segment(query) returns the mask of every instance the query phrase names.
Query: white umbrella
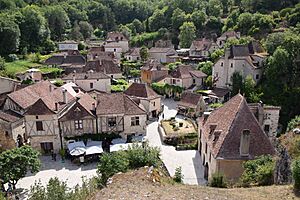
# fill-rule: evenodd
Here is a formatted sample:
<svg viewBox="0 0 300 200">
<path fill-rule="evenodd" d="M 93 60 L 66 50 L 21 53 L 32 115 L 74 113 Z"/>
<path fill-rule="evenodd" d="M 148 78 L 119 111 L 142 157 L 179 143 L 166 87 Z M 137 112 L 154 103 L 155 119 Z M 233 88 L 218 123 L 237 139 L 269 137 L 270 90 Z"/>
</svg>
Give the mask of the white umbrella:
<svg viewBox="0 0 300 200">
<path fill-rule="evenodd" d="M 70 151 L 70 155 L 75 156 L 83 155 L 86 151 L 85 147 L 76 147 Z"/>
<path fill-rule="evenodd" d="M 103 151 L 102 147 L 98 146 L 91 146 L 86 148 L 86 153 L 85 151 L 86 155 L 98 154 L 103 153 Z"/>
</svg>

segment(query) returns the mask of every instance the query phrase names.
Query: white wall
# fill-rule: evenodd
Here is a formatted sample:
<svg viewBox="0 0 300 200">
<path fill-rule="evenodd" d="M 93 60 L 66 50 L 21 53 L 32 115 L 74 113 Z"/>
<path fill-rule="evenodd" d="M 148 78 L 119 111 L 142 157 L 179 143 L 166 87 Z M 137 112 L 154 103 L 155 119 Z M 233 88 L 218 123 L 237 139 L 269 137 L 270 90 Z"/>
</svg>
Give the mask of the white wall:
<svg viewBox="0 0 300 200">
<path fill-rule="evenodd" d="M 111 83 L 110 79 L 95 79 L 77 80 L 75 78 L 75 84 L 82 88 L 83 90 L 88 91 L 95 89 L 100 91 L 104 91 L 105 92 L 110 93 L 111 89 Z M 90 87 L 90 83 L 93 83 L 93 88 Z M 68 80 L 67 83 L 73 82 L 74 81 Z"/>
<path fill-rule="evenodd" d="M 14 91 L 15 86 L 19 84 L 18 82 L 8 78 L 4 77 L 0 77 L 0 94 L 6 93 Z"/>
<path fill-rule="evenodd" d="M 124 134 L 131 134 L 133 133 L 138 134 L 143 133 L 143 135 L 146 131 L 146 126 L 147 116 L 145 115 L 128 115 L 124 116 Z M 131 117 L 135 117 L 138 116 L 139 118 L 139 122 L 140 122 L 139 126 L 131 126 Z"/>
<path fill-rule="evenodd" d="M 78 44 L 70 44 L 60 43 L 59 45 L 58 43 L 59 49 L 60 51 L 69 50 L 78 50 Z"/>
</svg>

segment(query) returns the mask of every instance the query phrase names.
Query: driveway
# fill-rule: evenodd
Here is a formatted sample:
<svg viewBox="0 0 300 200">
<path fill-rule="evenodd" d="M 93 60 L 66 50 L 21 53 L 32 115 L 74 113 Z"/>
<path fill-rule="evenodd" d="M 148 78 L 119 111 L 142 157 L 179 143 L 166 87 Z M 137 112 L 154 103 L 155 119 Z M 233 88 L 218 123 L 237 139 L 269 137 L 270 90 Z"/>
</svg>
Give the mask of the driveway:
<svg viewBox="0 0 300 200">
<path fill-rule="evenodd" d="M 176 167 L 181 167 L 184 178 L 183 179 L 184 184 L 201 185 L 207 184 L 203 176 L 204 169 L 201 163 L 200 155 L 198 151 L 194 150 L 178 151 L 175 150 L 175 147 L 167 145 L 163 145 L 158 130 L 158 122 L 154 122 L 149 124 L 147 128 L 147 134 L 146 138 L 148 139 L 150 145 L 159 147 L 161 150 L 161 158 L 165 165 L 171 176 L 174 176 Z M 171 117 L 175 117 L 177 113 L 176 107 L 177 105 L 175 101 L 168 99 L 163 99 L 164 109 L 164 118 L 167 119 Z M 161 115 L 159 120 L 163 119 Z"/>
</svg>

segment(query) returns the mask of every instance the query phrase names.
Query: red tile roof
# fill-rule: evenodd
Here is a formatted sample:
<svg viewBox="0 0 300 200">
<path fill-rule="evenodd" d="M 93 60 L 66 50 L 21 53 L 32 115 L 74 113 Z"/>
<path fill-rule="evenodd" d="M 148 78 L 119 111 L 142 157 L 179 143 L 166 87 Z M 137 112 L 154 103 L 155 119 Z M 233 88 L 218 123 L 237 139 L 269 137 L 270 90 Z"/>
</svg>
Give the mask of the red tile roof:
<svg viewBox="0 0 300 200">
<path fill-rule="evenodd" d="M 202 99 L 202 95 L 200 94 L 198 94 L 190 92 L 185 92 L 181 95 L 181 99 L 178 103 L 179 106 L 189 107 L 192 108 L 196 108 L 198 104 L 201 100 Z"/>
<path fill-rule="evenodd" d="M 225 102 L 224 106 L 212 112 L 204 123 L 204 124 L 200 122 L 200 126 L 202 131 L 202 135 L 207 142 L 212 154 L 215 158 L 232 159 L 238 159 L 236 160 L 245 159 L 252 159 L 258 156 L 266 154 L 274 154 L 275 152 L 273 147 L 267 136 L 263 131 L 255 117 L 248 106 L 246 101 L 242 95 L 238 94 L 226 103 Z M 246 129 L 250 130 L 250 142 L 249 157 L 240 157 L 240 148 L 241 132 Z M 211 124 L 216 126 L 214 130 L 220 134 L 217 140 L 215 140 L 210 128 Z"/>
<path fill-rule="evenodd" d="M 143 98 L 152 99 L 160 97 L 151 87 L 146 84 L 140 83 L 132 83 L 124 93 L 129 96 Z"/>
</svg>

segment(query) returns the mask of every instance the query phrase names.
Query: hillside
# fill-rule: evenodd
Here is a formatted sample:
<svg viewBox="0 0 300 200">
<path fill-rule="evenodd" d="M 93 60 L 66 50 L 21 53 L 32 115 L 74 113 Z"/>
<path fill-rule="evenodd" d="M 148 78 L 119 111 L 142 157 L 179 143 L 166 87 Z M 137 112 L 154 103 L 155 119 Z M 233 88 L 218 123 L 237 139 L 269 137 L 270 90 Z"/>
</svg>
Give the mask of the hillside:
<svg viewBox="0 0 300 200">
<path fill-rule="evenodd" d="M 246 200 L 251 199 L 267 200 L 297 199 L 292 189 L 292 186 L 272 186 L 264 187 L 244 188 L 222 189 L 200 186 L 193 186 L 177 184 L 172 183 L 172 181 L 165 177 L 161 178 L 160 182 L 154 182 L 147 172 L 149 168 L 143 168 L 138 170 L 129 172 L 124 174 L 118 174 L 113 177 L 112 182 L 108 187 L 99 191 L 89 199 L 115 199 L 113 200 L 122 199 L 154 199 L 152 200 L 162 199 L 166 200 L 171 199 L 211 199 L 218 200 L 225 199 L 238 200 L 242 199 Z"/>
</svg>

